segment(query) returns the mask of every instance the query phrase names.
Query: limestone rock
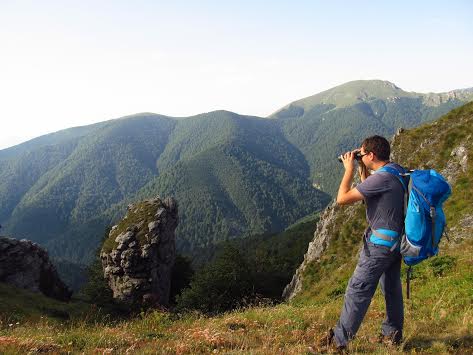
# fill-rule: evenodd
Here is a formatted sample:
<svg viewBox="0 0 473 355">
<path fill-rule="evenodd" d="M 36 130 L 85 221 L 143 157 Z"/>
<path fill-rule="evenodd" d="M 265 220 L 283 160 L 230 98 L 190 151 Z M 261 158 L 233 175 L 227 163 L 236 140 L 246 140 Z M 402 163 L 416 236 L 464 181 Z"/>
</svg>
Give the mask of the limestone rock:
<svg viewBox="0 0 473 355">
<path fill-rule="evenodd" d="M 467 169 L 468 163 L 468 151 L 464 145 L 460 145 L 455 148 L 451 151 L 450 157 L 445 168 L 440 172 L 447 180 L 451 185 L 454 184 L 460 173 L 465 173 Z"/>
<path fill-rule="evenodd" d="M 170 289 L 171 273 L 175 258 L 175 229 L 178 223 L 178 207 L 176 201 L 171 198 L 167 198 L 163 201 L 159 197 L 142 202 L 128 205 L 127 215 L 111 230 L 108 241 L 104 245 L 101 254 L 101 258 L 105 276 L 113 292 L 113 297 L 117 300 L 124 303 L 151 306 L 168 305 Z"/>
<path fill-rule="evenodd" d="M 67 301 L 71 298 L 72 291 L 63 283 L 59 277 L 55 267 L 49 259 L 48 253 L 37 244 L 27 240 L 20 240 L 4 237 L 0 237 L 0 282 L 10 284 L 16 287 L 26 289 L 35 292 L 41 293 L 49 297 L 63 301 Z"/>
<path fill-rule="evenodd" d="M 324 251 L 325 251 L 330 241 L 329 227 L 333 224 L 336 212 L 339 208 L 334 200 L 333 203 L 325 209 L 321 215 L 317 225 L 313 240 L 309 244 L 307 253 L 304 255 L 304 259 L 302 263 L 296 271 L 290 283 L 285 288 L 283 292 L 283 299 L 290 300 L 298 294 L 302 289 L 302 276 L 304 271 L 309 264 L 319 259 Z M 353 206 L 349 206 L 348 209 L 353 209 Z"/>
</svg>

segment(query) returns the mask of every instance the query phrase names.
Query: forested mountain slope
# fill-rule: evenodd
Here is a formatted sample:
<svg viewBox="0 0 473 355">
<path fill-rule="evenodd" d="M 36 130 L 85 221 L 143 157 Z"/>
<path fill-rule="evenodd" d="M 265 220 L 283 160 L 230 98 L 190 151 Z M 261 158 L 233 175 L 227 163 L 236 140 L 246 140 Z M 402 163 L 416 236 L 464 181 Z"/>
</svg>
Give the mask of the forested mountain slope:
<svg viewBox="0 0 473 355">
<path fill-rule="evenodd" d="M 452 109 L 473 100 L 473 93 L 471 89 L 459 90 L 438 94 L 424 94 L 404 91 L 394 84 L 387 81 L 376 80 L 364 81 L 360 80 L 347 83 L 307 98 L 296 101 L 275 112 L 271 117 L 278 120 L 287 139 L 302 151 L 311 169 L 311 178 L 314 184 L 332 195 L 336 193 L 337 181 L 331 178 L 333 174 L 338 175 L 341 171 L 341 165 L 336 161 L 336 156 L 342 152 L 356 148 L 365 137 L 375 134 L 391 137 L 399 127 L 409 128 L 434 120 Z"/>
<path fill-rule="evenodd" d="M 155 194 L 175 196 L 183 210 L 181 214 L 177 234 L 186 238 L 177 238 L 180 249 L 188 252 L 195 246 L 203 247 L 209 244 L 213 244 L 231 237 L 270 232 L 280 231 L 296 220 L 324 206 L 328 202 L 329 196 L 311 187 L 308 180 L 309 168 L 302 154 L 287 141 L 278 129 L 270 120 L 246 117 L 223 111 L 214 113 L 215 117 L 206 117 L 206 125 L 210 119 L 218 120 L 220 131 L 227 133 L 215 140 L 205 139 L 206 149 L 176 148 L 177 144 L 173 145 L 168 151 L 180 150 L 181 160 L 161 175 L 157 177 L 141 190 L 137 196 L 143 197 Z M 179 132 L 181 140 L 190 141 L 193 131 L 188 129 L 187 134 Z M 185 159 L 189 150 L 194 152 L 192 159 Z"/>
<path fill-rule="evenodd" d="M 377 81 L 358 81 L 346 84 L 289 105 L 269 118 L 240 115 L 226 111 L 216 111 L 185 118 L 176 118 L 147 113 L 135 115 L 49 134 L 0 152 L 0 223 L 5 234 L 40 242 L 56 257 L 81 263 L 88 262 L 103 235 L 105 228 L 121 217 L 128 203 L 158 194 L 175 196 L 180 204 L 180 223 L 177 232 L 178 248 L 190 255 L 196 247 L 206 247 L 230 238 L 280 231 L 298 219 L 323 207 L 329 200 L 327 193 L 334 193 L 341 166 L 335 158 L 340 152 L 357 146 L 364 136 L 374 133 L 390 136 L 400 126 L 411 127 L 431 119 L 471 98 L 471 91 L 465 90 L 442 94 L 426 94 L 406 93 L 389 82 Z"/>
<path fill-rule="evenodd" d="M 178 239 L 180 248 L 190 253 L 197 246 L 203 246 L 239 236 L 280 230 L 299 218 L 323 207 L 328 201 L 327 195 L 311 187 L 308 177 L 309 168 L 302 154 L 284 138 L 278 128 L 266 119 L 239 115 L 224 111 L 218 111 L 182 119 L 177 119 L 151 114 L 136 115 L 105 123 L 83 135 L 56 134 L 57 144 L 43 145 L 29 149 L 16 148 L 16 155 L 2 160 L 0 191 L 2 195 L 0 215 L 6 234 L 29 239 L 44 244 L 55 257 L 86 263 L 98 244 L 106 227 L 119 217 L 129 202 L 154 195 L 174 195 L 180 202 L 181 221 Z"/>
</svg>

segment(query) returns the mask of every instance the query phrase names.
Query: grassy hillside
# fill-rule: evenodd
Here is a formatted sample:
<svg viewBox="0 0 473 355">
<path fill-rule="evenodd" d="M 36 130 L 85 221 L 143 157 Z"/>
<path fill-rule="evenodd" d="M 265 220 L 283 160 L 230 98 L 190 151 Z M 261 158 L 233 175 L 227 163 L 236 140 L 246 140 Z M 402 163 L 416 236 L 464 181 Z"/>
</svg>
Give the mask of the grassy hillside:
<svg viewBox="0 0 473 355">
<path fill-rule="evenodd" d="M 401 89 L 394 84 L 387 81 L 377 80 L 358 80 L 346 83 L 314 95 L 295 101 L 284 108 L 276 112 L 273 116 L 278 116 L 289 107 L 297 107 L 301 108 L 306 112 L 321 104 L 328 105 L 333 105 L 338 108 L 351 106 L 360 102 L 376 99 L 385 99 L 395 97 L 415 97 L 417 94 L 407 92 Z"/>
<path fill-rule="evenodd" d="M 275 306 L 253 307 L 223 314 L 215 317 L 206 317 L 197 313 L 177 314 L 160 311 L 149 312 L 120 322 L 97 320 L 89 316 L 60 323 L 45 312 L 43 319 L 36 317 L 15 318 L 16 322 L 5 323 L 5 312 L 11 312 L 8 304 L 1 310 L 0 341 L 0 353 L 24 353 L 29 351 L 76 352 L 105 352 L 122 353 L 129 352 L 169 354 L 223 353 L 240 354 L 305 354 L 308 347 L 337 321 L 342 304 L 344 288 L 356 262 L 356 251 L 360 248 L 364 214 L 362 205 L 352 207 L 337 207 L 336 218 L 327 226 L 331 234 L 331 241 L 322 259 L 305 270 L 303 290 L 292 303 Z M 454 179 L 452 196 L 445 205 L 449 228 L 450 241 L 442 240 L 440 255 L 415 267 L 410 300 L 405 300 L 405 339 L 400 349 L 389 348 L 373 343 L 371 338 L 378 334 L 384 315 L 383 297 L 378 290 L 358 335 L 350 347 L 354 353 L 394 354 L 409 353 L 449 353 L 464 354 L 473 353 L 473 264 L 470 259 L 473 252 L 473 206 L 470 200 L 473 193 L 473 165 L 469 162 L 464 170 L 451 151 L 458 147 L 464 147 L 469 157 L 472 153 L 473 104 L 468 104 L 450 113 L 437 122 L 401 134 L 395 139 L 394 150 L 398 162 L 410 167 L 434 167 Z M 5 297 L 5 290 L 0 297 Z M 25 301 L 19 298 L 18 303 Z"/>
<path fill-rule="evenodd" d="M 356 80 L 340 85 L 319 93 L 293 102 L 275 112 L 271 117 L 278 118 L 289 117 L 293 117 L 295 114 L 287 115 L 292 110 L 304 113 L 309 111 L 320 105 L 331 105 L 337 108 L 349 107 L 359 103 L 368 102 L 375 100 L 382 100 L 395 101 L 401 98 L 421 98 L 424 103 L 434 106 L 447 102 L 452 99 L 463 101 L 468 101 L 472 99 L 473 89 L 462 89 L 456 90 L 446 93 L 430 93 L 426 94 L 413 92 L 407 92 L 397 86 L 392 82 L 380 80 Z"/>
<path fill-rule="evenodd" d="M 473 131 L 473 102 L 449 113 L 436 122 L 405 132 L 396 137 L 393 149 L 396 160 L 406 167 L 413 168 L 433 168 L 453 178 L 452 195 L 444 206 L 448 224 L 448 233 L 451 239 L 442 241 L 440 255 L 414 268 L 414 278 L 412 285 L 413 299 L 406 302 L 408 313 L 406 325 L 411 327 L 412 337 L 419 340 L 424 338 L 426 345 L 437 342 L 439 347 L 445 350 L 462 340 L 471 346 L 472 338 L 467 336 L 473 327 L 473 314 L 471 310 L 473 299 L 473 265 L 470 261 L 473 248 L 473 240 L 470 235 L 473 230 L 473 211 L 471 198 L 473 191 L 473 166 L 469 163 L 464 171 L 452 151 L 458 147 L 464 147 L 469 156 L 473 151 L 472 137 Z M 295 304 L 326 304 L 328 300 L 342 296 L 349 277 L 356 263 L 357 255 L 352 251 L 359 249 L 361 236 L 366 225 L 364 221 L 364 206 L 337 207 L 336 217 L 328 226 L 331 236 L 330 244 L 319 261 L 310 265 L 303 276 L 303 290 L 295 299 Z M 375 305 L 382 309 L 381 298 L 379 294 Z M 432 334 L 446 334 L 435 338 Z"/>
<path fill-rule="evenodd" d="M 17 325 L 17 323 L 21 324 L 26 321 L 33 323 L 39 322 L 43 319 L 47 319 L 52 321 L 63 322 L 77 316 L 82 317 L 87 305 L 76 301 L 70 304 L 69 303 L 61 302 L 27 290 L 19 289 L 0 282 L 0 326 L 3 329 L 10 327 L 9 324 Z"/>
<path fill-rule="evenodd" d="M 313 345 L 327 329 L 336 322 L 342 303 L 342 296 L 337 292 L 329 294 L 322 288 L 323 294 L 294 304 L 283 304 L 271 307 L 255 307 L 236 311 L 213 317 L 207 317 L 197 314 L 177 315 L 160 311 L 145 313 L 128 320 L 117 321 L 98 320 L 90 313 L 82 319 L 74 319 L 62 322 L 45 315 L 38 320 L 23 320 L 2 324 L 0 332 L 0 353 L 24 353 L 30 351 L 72 352 L 77 353 L 109 352 L 114 353 L 137 352 L 145 354 L 205 354 L 209 353 L 254 354 L 306 354 L 308 346 Z M 406 313 L 405 340 L 400 349 L 392 349 L 373 343 L 370 339 L 378 333 L 384 316 L 384 307 L 381 295 L 377 293 L 358 335 L 351 347 L 354 353 L 394 354 L 409 353 L 448 353 L 469 354 L 473 346 L 473 312 L 471 308 L 473 281 L 473 272 L 469 257 L 473 251 L 473 246 L 470 239 L 459 248 L 444 250 L 455 260 L 455 264 L 447 263 L 426 267 L 421 279 L 419 272 L 413 283 L 413 299 L 405 303 Z"/>
</svg>

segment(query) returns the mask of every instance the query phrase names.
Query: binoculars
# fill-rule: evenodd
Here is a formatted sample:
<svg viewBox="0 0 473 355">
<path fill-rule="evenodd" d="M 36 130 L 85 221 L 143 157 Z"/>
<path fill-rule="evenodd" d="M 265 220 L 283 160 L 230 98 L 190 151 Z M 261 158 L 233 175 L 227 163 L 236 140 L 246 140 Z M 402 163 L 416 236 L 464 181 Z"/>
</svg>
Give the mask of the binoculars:
<svg viewBox="0 0 473 355">
<path fill-rule="evenodd" d="M 364 155 L 362 155 L 360 150 L 359 150 L 355 152 L 355 157 L 354 155 L 355 160 L 360 161 L 361 161 L 361 160 L 363 156 Z M 341 162 L 342 162 L 342 155 L 339 155 L 338 157 L 338 161 Z"/>
</svg>

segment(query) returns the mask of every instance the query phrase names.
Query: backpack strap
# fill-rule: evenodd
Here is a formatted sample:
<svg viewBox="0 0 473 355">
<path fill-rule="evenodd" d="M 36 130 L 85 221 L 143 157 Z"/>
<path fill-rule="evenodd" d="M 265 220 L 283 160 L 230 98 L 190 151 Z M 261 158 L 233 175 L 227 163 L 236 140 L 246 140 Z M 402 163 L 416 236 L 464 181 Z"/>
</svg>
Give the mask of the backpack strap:
<svg viewBox="0 0 473 355">
<path fill-rule="evenodd" d="M 432 233 L 432 248 L 433 250 L 436 246 L 435 244 L 436 226 L 436 211 L 435 207 L 430 207 L 430 215 L 432 219 L 432 229 L 431 227 Z"/>
<path fill-rule="evenodd" d="M 402 185 L 405 192 L 407 189 L 406 184 L 402 177 L 400 172 L 396 169 L 391 167 L 385 166 L 384 166 L 377 170 L 376 169 L 376 173 L 381 172 L 387 172 L 397 177 Z M 401 174 L 404 175 L 408 175 L 406 174 Z"/>
<path fill-rule="evenodd" d="M 405 191 L 404 208 L 404 217 L 406 216 L 407 212 L 408 203 L 409 199 L 410 193 L 413 187 L 412 179 L 410 177 L 410 172 L 409 175 L 405 174 L 407 175 L 405 176 L 409 176 L 409 181 L 407 190 Z"/>
</svg>

